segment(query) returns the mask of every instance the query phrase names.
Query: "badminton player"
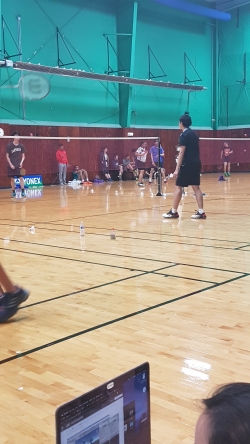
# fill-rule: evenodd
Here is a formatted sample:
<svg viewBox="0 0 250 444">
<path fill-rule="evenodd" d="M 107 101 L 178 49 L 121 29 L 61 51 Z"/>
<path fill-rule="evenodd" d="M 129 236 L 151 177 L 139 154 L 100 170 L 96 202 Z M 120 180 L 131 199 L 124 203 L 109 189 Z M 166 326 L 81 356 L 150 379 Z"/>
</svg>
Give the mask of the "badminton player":
<svg viewBox="0 0 250 444">
<path fill-rule="evenodd" d="M 28 291 L 14 285 L 0 263 L 0 323 L 4 322 L 14 315 L 17 310 L 19 305 L 27 300 L 29 295 Z"/>
<path fill-rule="evenodd" d="M 7 171 L 8 177 L 12 178 L 11 179 L 12 197 L 16 197 L 15 184 L 15 178 L 19 178 L 20 182 L 21 189 L 21 193 L 22 197 L 25 197 L 24 184 L 24 180 L 22 176 L 21 171 L 25 157 L 25 147 L 19 141 L 19 135 L 16 131 L 12 134 L 14 138 L 12 142 L 7 145 L 6 152 L 6 156 L 8 164 Z"/>
<path fill-rule="evenodd" d="M 179 126 L 182 131 L 179 140 L 179 154 L 174 175 L 176 178 L 176 183 L 173 204 L 173 208 L 167 213 L 163 214 L 164 218 L 179 218 L 178 208 L 182 195 L 183 188 L 191 185 L 195 194 L 198 207 L 198 211 L 191 217 L 194 219 L 206 219 L 206 215 L 203 208 L 203 195 L 200 189 L 200 181 L 201 165 L 199 149 L 199 139 L 197 135 L 190 127 L 192 123 L 191 117 L 186 113 L 179 118 Z"/>
<path fill-rule="evenodd" d="M 221 152 L 221 159 L 223 160 L 224 166 L 224 176 L 230 176 L 230 165 L 231 167 L 230 160 L 230 154 L 234 153 L 233 152 L 229 146 L 228 142 L 224 142 L 224 144 L 223 148 Z"/>
<path fill-rule="evenodd" d="M 165 170 L 163 166 L 164 158 L 164 151 L 161 145 L 160 148 L 160 161 L 159 158 L 159 141 L 160 140 L 156 139 L 153 146 L 151 147 L 149 152 L 151 156 L 151 162 L 152 166 L 150 170 L 149 183 L 149 185 L 152 181 L 152 178 L 154 171 L 157 172 L 159 167 L 161 168 L 161 174 L 165 184 L 167 182 L 165 174 Z"/>
<path fill-rule="evenodd" d="M 135 155 L 136 158 L 135 163 L 135 167 L 139 172 L 139 180 L 138 184 L 141 188 L 142 187 L 144 186 L 143 179 L 145 168 L 148 151 L 146 150 L 147 146 L 147 142 L 143 141 L 138 149 L 136 150 Z"/>
</svg>

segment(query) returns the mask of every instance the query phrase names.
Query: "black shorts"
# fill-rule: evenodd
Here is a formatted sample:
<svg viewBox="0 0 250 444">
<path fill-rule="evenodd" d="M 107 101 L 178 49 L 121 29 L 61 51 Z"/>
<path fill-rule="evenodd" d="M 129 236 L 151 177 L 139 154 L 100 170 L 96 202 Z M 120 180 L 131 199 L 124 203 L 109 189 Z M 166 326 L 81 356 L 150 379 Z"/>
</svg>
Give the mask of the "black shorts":
<svg viewBox="0 0 250 444">
<path fill-rule="evenodd" d="M 135 163 L 135 168 L 141 171 L 141 170 L 145 170 L 146 168 L 146 163 L 144 162 L 139 161 L 141 160 L 137 160 Z"/>
<path fill-rule="evenodd" d="M 7 169 L 7 174 L 9 178 L 18 178 L 23 177 L 20 173 L 20 169 L 19 167 L 15 167 L 15 169 L 10 168 L 10 166 L 8 166 Z"/>
<path fill-rule="evenodd" d="M 194 185 L 199 186 L 200 184 L 201 164 L 201 162 L 195 162 L 188 164 L 182 165 L 179 171 L 176 181 L 176 185 L 180 187 L 187 187 L 190 185 Z"/>
<path fill-rule="evenodd" d="M 224 156 L 223 159 L 223 163 L 230 163 L 230 156 Z"/>
</svg>

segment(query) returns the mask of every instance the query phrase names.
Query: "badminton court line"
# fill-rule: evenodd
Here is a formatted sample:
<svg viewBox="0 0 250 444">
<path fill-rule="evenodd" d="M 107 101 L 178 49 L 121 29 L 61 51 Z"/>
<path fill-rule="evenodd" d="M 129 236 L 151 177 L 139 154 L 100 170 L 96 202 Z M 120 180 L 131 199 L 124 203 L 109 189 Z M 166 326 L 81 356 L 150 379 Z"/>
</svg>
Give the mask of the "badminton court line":
<svg viewBox="0 0 250 444">
<path fill-rule="evenodd" d="M 171 263 L 173 264 L 156 269 L 148 271 L 143 270 L 131 269 L 126 269 L 132 272 L 135 271 L 140 271 L 140 274 L 135 275 L 113 281 L 108 282 L 100 284 L 96 286 L 90 287 L 73 292 L 47 299 L 46 299 L 22 306 L 20 309 L 24 309 L 32 306 L 39 305 L 56 300 L 61 299 L 81 293 L 85 292 L 110 285 L 131 279 L 145 275 L 149 274 L 153 274 L 157 272 L 177 266 L 179 264 L 175 264 Z M 35 255 L 58 259 L 67 260 L 75 262 L 88 263 L 94 264 L 96 263 L 81 260 L 77 260 L 68 258 L 39 254 L 41 253 L 21 252 L 28 255 Z M 168 275 L 168 277 L 173 277 L 178 279 L 187 280 L 191 280 L 195 282 L 199 282 L 208 283 L 212 284 L 216 286 L 217 282 L 210 281 L 192 278 L 187 278 L 183 276 L 176 276 Z M 6 250 L 13 252 L 19 252 L 21 251 L 15 250 Z M 163 275 L 167 277 L 166 273 L 160 273 L 158 274 Z M 106 266 L 106 264 L 96 264 L 100 266 Z M 121 266 L 116 268 L 122 268 Z"/>
<path fill-rule="evenodd" d="M 29 304 L 23 306 L 18 309 L 22 310 L 34 306 L 41 305 L 45 303 L 60 299 L 62 299 L 78 294 L 105 287 L 111 285 L 143 276 L 153 274 L 158 275 L 156 274 L 162 275 L 166 277 L 172 277 L 183 280 L 190 280 L 196 282 L 210 284 L 216 286 L 220 283 L 210 281 L 197 279 L 193 278 L 188 278 L 181 276 L 162 273 L 157 272 L 163 270 L 177 266 L 172 264 L 172 266 L 164 267 L 157 270 L 149 271 L 145 272 L 135 275 L 104 283 L 96 286 L 90 287 L 73 292 L 58 296 L 52 298 L 39 301 Z"/>
<path fill-rule="evenodd" d="M 225 239 L 221 239 L 204 237 L 200 238 L 195 236 L 179 235 L 167 233 L 162 233 L 161 231 L 160 235 L 162 236 L 175 237 L 191 239 L 203 240 L 218 241 L 230 243 L 243 243 L 243 241 Z M 81 221 L 82 217 L 76 217 L 78 218 L 66 219 L 60 221 L 63 223 L 56 223 L 52 221 L 48 222 L 47 221 L 43 222 L 39 221 L 37 222 L 26 220 L 25 221 L 26 225 L 20 225 L 20 227 L 28 227 L 35 224 L 37 227 L 41 224 L 42 225 L 50 225 L 71 227 L 71 224 L 69 225 L 64 224 L 63 221 L 74 220 L 79 219 L 79 221 Z M 135 231 L 135 233 L 145 234 L 152 235 L 158 235 L 160 234 L 156 232 L 138 231 L 140 232 Z M 87 230 L 89 228 L 93 229 L 102 230 L 107 230 L 107 228 L 91 226 L 86 226 Z M 20 223 L 20 219 L 16 220 L 17 219 L 1 219 L 4 220 L 11 220 L 9 221 Z M 131 232 L 130 230 L 120 229 L 116 229 L 117 232 Z M 0 225 L 13 226 L 9 223 L 6 223 L 0 222 Z M 64 231 L 68 233 L 70 232 L 66 230 L 56 230 L 59 231 Z M 47 228 L 39 227 L 39 229 L 45 229 Z M 85 216 L 88 217 L 92 217 L 90 216 Z M 144 210 L 143 208 L 142 211 Z"/>
<path fill-rule="evenodd" d="M 162 236 L 175 237 L 183 239 L 188 238 L 186 239 L 206 240 L 223 242 L 230 243 L 235 243 L 240 244 L 245 242 L 242 241 L 230 240 L 211 238 L 201 238 L 193 236 L 186 236 L 174 234 L 165 233 L 161 232 L 151 232 L 137 231 L 133 230 L 134 234 L 145 234 L 158 236 Z M 43 222 L 25 221 L 28 225 L 19 225 L 20 228 L 27 228 L 31 225 L 34 225 L 41 230 L 54 231 L 59 232 L 72 233 L 68 230 L 64 229 L 54 229 L 38 226 L 41 225 L 46 224 L 59 226 L 66 225 L 62 224 L 56 224 L 49 222 Z M 210 245 L 196 244 L 192 244 L 188 243 L 189 245 L 199 246 L 211 248 L 232 249 L 236 250 L 245 247 L 241 246 L 236 248 L 224 247 Z M 91 227 L 85 226 L 86 229 L 107 230 L 107 228 L 97 227 Z M 161 240 L 161 242 L 177 243 L 181 244 L 186 245 L 187 243 L 183 242 L 170 241 L 166 240 Z M 127 233 L 131 232 L 130 230 L 116 229 L 117 232 L 123 232 Z M 103 236 L 108 236 L 102 233 L 90 232 L 87 234 L 93 234 Z M 0 225 L 7 226 L 15 226 L 8 223 L 0 223 Z M 140 240 L 159 241 L 152 239 L 144 238 L 140 238 Z M 128 236 L 120 236 L 121 238 L 125 238 L 134 239 L 134 237 Z M 65 226 L 69 227 L 72 225 L 67 225 Z M 16 222 L 20 222 L 20 220 Z"/>
<path fill-rule="evenodd" d="M 84 252 L 87 253 L 91 253 L 101 255 L 106 255 L 116 257 L 127 258 L 131 259 L 149 261 L 161 263 L 181 265 L 199 268 L 213 270 L 226 272 L 239 274 L 243 274 L 246 272 L 241 271 L 229 270 L 220 268 L 204 266 L 205 265 L 196 265 L 188 263 L 177 262 L 152 258 L 139 257 L 135 256 L 99 251 L 85 249 Z M 79 249 L 73 249 L 70 247 L 59 246 L 55 246 L 47 244 L 39 243 L 25 241 L 15 240 L 10 241 L 12 242 L 25 243 L 32 245 L 36 245 L 54 248 L 70 250 L 75 251 L 82 251 Z M 16 250 L 0 247 L 0 250 L 17 252 L 22 253 L 31 254 L 40 256 L 44 256 L 61 259 L 66 259 L 68 258 L 46 255 L 39 253 L 35 253 Z M 96 263 L 97 266 L 100 263 Z M 99 265 L 105 265 L 104 263 Z"/>
<path fill-rule="evenodd" d="M 136 209 L 118 211 L 101 213 L 97 214 L 90 215 L 86 215 L 85 214 L 84 219 L 88 218 L 108 216 L 111 215 L 121 214 L 131 212 L 135 212 L 147 210 L 152 210 L 152 206 L 149 207 L 141 208 L 139 207 Z M 156 209 L 157 207 L 159 211 L 166 211 L 166 206 L 164 202 L 164 204 L 159 202 L 155 207 Z M 227 213 L 228 215 L 235 216 L 249 216 L 249 214 L 243 213 Z M 212 199 L 207 199 L 207 202 L 216 201 L 221 201 L 221 198 L 216 198 Z M 78 216 L 80 217 L 69 218 L 63 219 L 63 220 L 67 221 L 79 219 L 82 217 Z M 190 205 L 194 205 L 194 202 L 185 202 L 185 206 Z M 225 216 L 225 213 L 221 212 L 216 212 L 216 215 L 220 215 Z M 53 221 L 50 222 L 52 223 L 61 221 L 61 219 L 57 219 Z M 189 211 L 182 210 L 184 214 L 188 213 L 189 215 Z"/>
<path fill-rule="evenodd" d="M 240 250 L 244 248 L 246 248 L 250 246 L 250 243 L 247 244 L 233 249 L 236 250 Z M 245 251 L 250 251 L 250 250 L 242 250 Z"/>
<path fill-rule="evenodd" d="M 58 344 L 83 335 L 88 333 L 122 321 L 156 309 L 170 304 L 187 298 L 201 293 L 213 288 L 221 286 L 246 277 L 245 273 L 244 275 L 239 276 L 223 282 L 216 285 L 212 285 L 204 288 L 172 299 L 155 305 L 147 308 L 136 311 L 112 320 L 106 322 L 72 334 L 50 342 L 26 351 L 4 359 L 0 361 L 0 365 L 13 361 L 42 350 L 44 349 Z"/>
<path fill-rule="evenodd" d="M 210 245 L 198 244 L 187 242 L 181 242 L 169 240 L 144 238 L 139 237 L 125 236 L 119 235 L 119 238 L 124 239 L 139 239 L 140 241 L 157 242 L 172 244 L 184 245 L 188 245 L 207 248 L 212 248 L 226 250 L 233 250 L 236 248 L 219 246 Z M 40 230 L 69 233 L 69 231 L 65 230 L 47 228 L 39 227 Z M 99 236 L 109 237 L 109 234 L 97 233 L 88 231 L 88 234 Z M 25 226 L 20 225 L 20 228 L 26 228 L 26 224 Z M 161 236 L 161 233 L 155 235 Z M 238 243 L 242 243 L 244 242 L 240 242 Z M 140 234 L 140 232 L 137 233 Z"/>
</svg>

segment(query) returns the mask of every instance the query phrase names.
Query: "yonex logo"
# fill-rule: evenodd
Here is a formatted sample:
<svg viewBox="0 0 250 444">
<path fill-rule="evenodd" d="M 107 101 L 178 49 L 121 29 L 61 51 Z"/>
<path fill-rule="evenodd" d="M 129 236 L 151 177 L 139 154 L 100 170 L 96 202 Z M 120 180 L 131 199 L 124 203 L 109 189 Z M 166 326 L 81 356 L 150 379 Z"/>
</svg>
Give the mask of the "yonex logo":
<svg viewBox="0 0 250 444">
<path fill-rule="evenodd" d="M 24 177 L 24 181 L 25 187 L 31 188 L 32 187 L 42 187 L 43 185 L 42 176 L 40 175 L 33 175 L 31 176 L 26 176 Z M 16 186 L 18 187 L 20 186 L 20 182 L 19 178 L 16 178 L 15 181 Z"/>
</svg>

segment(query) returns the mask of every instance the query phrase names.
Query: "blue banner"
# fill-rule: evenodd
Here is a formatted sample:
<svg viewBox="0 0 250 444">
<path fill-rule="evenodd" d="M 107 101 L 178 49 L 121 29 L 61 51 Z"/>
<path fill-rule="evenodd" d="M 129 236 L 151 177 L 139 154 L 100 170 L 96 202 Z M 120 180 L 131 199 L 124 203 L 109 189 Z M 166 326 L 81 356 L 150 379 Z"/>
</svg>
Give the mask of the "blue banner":
<svg viewBox="0 0 250 444">
<path fill-rule="evenodd" d="M 42 177 L 41 175 L 31 175 L 29 176 L 24 176 L 24 180 L 25 188 L 40 187 L 42 187 L 43 186 Z M 20 188 L 20 183 L 19 178 L 15 178 L 15 182 L 16 188 Z"/>
</svg>

